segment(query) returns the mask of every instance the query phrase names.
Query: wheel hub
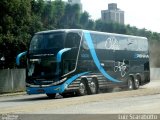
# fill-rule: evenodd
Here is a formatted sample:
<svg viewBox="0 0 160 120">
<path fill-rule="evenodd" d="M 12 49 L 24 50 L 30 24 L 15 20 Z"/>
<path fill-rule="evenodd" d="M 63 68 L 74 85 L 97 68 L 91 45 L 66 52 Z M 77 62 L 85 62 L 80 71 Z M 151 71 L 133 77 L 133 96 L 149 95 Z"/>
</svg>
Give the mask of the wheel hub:
<svg viewBox="0 0 160 120">
<path fill-rule="evenodd" d="M 95 93 L 96 91 L 96 86 L 94 82 L 91 82 L 90 85 L 90 89 L 92 93 Z"/>
<path fill-rule="evenodd" d="M 79 89 L 82 94 L 85 93 L 85 86 L 82 82 L 81 84 L 80 82 Z"/>
</svg>

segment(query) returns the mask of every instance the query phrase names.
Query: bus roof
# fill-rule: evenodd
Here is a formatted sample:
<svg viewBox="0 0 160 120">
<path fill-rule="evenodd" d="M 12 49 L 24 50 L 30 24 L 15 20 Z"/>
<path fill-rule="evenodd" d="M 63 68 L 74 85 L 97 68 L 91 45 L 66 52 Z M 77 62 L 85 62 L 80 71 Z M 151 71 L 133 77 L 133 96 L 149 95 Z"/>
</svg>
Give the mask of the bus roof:
<svg viewBox="0 0 160 120">
<path fill-rule="evenodd" d="M 68 32 L 72 31 L 73 33 L 73 31 L 78 32 L 80 32 L 87 33 L 85 32 L 96 33 L 109 35 L 119 36 L 128 37 L 136 38 L 147 39 L 146 37 L 138 36 L 128 35 L 124 34 L 112 33 L 105 32 L 95 31 L 90 30 L 78 29 L 58 29 L 54 30 L 50 30 L 37 32 L 36 34 L 42 34 L 56 32 Z"/>
<path fill-rule="evenodd" d="M 42 34 L 56 32 L 63 32 L 76 31 L 81 31 L 82 33 L 82 29 L 57 29 L 55 30 L 50 30 L 37 32 L 36 34 Z"/>
</svg>

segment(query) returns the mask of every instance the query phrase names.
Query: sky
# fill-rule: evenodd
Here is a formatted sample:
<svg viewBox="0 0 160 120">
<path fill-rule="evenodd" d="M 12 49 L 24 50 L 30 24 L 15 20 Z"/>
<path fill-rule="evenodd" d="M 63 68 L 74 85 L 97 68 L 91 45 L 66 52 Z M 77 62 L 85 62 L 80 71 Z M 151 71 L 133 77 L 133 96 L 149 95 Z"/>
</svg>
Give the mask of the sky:
<svg viewBox="0 0 160 120">
<path fill-rule="evenodd" d="M 108 3 L 117 3 L 117 7 L 124 11 L 125 13 L 125 24 L 129 24 L 132 26 L 136 26 L 136 27 L 141 29 L 142 28 L 147 28 L 145 29 L 150 30 L 153 32 L 159 32 L 160 34 L 160 0 L 81 0 L 81 2 L 83 6 L 83 11 L 87 11 L 90 14 L 91 18 L 95 20 L 101 18 L 101 10 L 105 10 L 108 9 Z"/>
</svg>

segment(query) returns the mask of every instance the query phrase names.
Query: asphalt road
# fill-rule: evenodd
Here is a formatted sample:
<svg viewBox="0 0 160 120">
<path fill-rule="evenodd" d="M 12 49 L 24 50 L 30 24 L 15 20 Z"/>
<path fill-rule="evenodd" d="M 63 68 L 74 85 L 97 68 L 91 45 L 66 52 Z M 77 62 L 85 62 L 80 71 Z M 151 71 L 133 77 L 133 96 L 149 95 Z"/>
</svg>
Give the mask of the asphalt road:
<svg viewBox="0 0 160 120">
<path fill-rule="evenodd" d="M 128 91 L 124 91 L 96 94 L 97 95 L 92 95 L 77 97 L 64 98 L 50 99 L 44 95 L 25 95 L 5 96 L 1 96 L 0 99 L 0 114 L 107 114 L 136 113 L 140 114 L 138 113 L 160 114 L 160 80 L 155 80 L 137 90 Z"/>
</svg>

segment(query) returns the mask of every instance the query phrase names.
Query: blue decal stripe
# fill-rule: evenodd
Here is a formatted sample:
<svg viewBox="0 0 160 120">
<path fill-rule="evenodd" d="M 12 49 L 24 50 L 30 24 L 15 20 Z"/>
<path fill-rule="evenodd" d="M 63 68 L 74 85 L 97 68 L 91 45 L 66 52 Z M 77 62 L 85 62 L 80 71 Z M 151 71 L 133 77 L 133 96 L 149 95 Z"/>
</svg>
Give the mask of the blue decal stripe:
<svg viewBox="0 0 160 120">
<path fill-rule="evenodd" d="M 23 52 L 17 55 L 16 59 L 16 63 L 19 67 L 20 64 L 20 61 L 21 57 L 27 54 L 27 51 L 26 51 L 24 52 Z"/>
<path fill-rule="evenodd" d="M 46 92 L 44 93 L 51 93 L 49 94 L 56 93 L 63 93 L 68 86 L 74 81 L 78 78 L 84 75 L 90 73 L 88 72 L 82 72 L 84 73 L 80 73 L 73 76 L 67 80 L 65 81 L 67 82 L 65 82 L 61 85 L 46 87 L 42 88 L 32 87 L 27 87 L 27 93 L 30 94 L 40 94 L 38 91 L 38 89 L 42 89 Z"/>
<path fill-rule="evenodd" d="M 90 72 L 85 72 L 75 75 L 67 80 L 64 84 L 65 85 L 69 86 L 67 85 L 69 85 L 74 81 L 81 76 L 82 76 L 89 73 Z"/>
<path fill-rule="evenodd" d="M 57 58 L 57 62 L 61 62 L 62 55 L 63 53 L 68 51 L 72 49 L 70 48 L 65 48 L 61 50 L 57 53 L 57 57 L 55 58 Z"/>
<path fill-rule="evenodd" d="M 55 90 L 57 89 L 57 93 L 63 93 L 68 86 L 74 81 L 81 76 L 89 73 L 90 72 L 82 72 L 84 73 L 77 74 L 73 76 L 67 80 L 66 79 L 66 83 L 65 81 L 62 85 L 54 86 L 51 88 Z"/>
<path fill-rule="evenodd" d="M 87 30 L 84 34 L 86 40 L 89 48 L 90 50 L 90 52 L 94 61 L 94 62 L 101 73 L 109 80 L 113 82 L 122 82 L 120 81 L 116 79 L 115 79 L 108 74 L 101 65 L 97 56 L 96 53 L 92 40 L 92 39 L 89 32 Z"/>
</svg>

